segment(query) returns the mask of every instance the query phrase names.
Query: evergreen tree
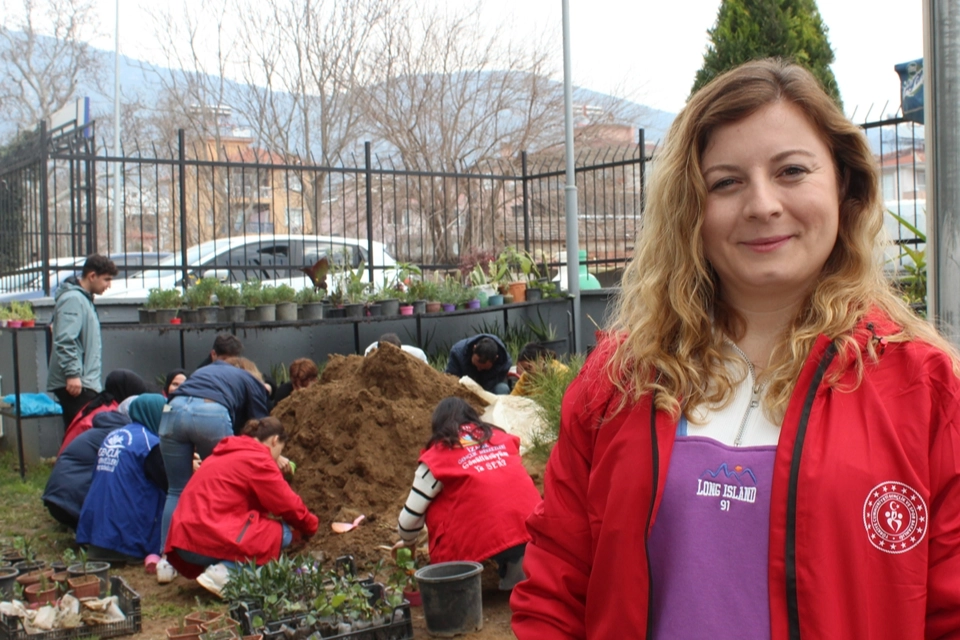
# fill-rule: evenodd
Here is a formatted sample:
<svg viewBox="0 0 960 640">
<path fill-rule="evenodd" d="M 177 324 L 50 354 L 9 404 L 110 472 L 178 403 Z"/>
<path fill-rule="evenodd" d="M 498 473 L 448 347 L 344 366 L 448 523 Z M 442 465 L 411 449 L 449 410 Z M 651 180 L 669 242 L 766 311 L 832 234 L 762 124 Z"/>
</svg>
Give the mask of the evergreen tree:
<svg viewBox="0 0 960 640">
<path fill-rule="evenodd" d="M 722 0 L 714 27 L 708 31 L 711 43 L 704 57 L 703 66 L 697 73 L 691 94 L 725 71 L 753 59 L 769 57 L 779 57 L 791 60 L 809 69 L 838 104 L 842 106 L 837 82 L 829 66 L 834 60 L 834 54 L 815 0 Z"/>
</svg>

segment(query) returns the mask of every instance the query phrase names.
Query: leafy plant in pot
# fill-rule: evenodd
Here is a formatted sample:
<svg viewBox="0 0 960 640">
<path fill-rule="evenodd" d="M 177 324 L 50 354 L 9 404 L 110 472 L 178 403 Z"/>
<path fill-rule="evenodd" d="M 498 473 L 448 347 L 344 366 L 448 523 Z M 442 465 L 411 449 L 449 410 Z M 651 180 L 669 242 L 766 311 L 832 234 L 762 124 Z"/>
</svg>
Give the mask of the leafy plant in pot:
<svg viewBox="0 0 960 640">
<path fill-rule="evenodd" d="M 67 570 L 71 577 L 68 580 L 68 584 L 78 599 L 83 597 L 96 597 L 106 592 L 110 562 L 94 561 L 88 561 L 86 551 L 82 549 L 78 552 L 80 563 L 69 566 Z M 80 595 L 80 594 L 94 593 L 92 596 Z"/>
<path fill-rule="evenodd" d="M 222 283 L 217 285 L 214 293 L 217 299 L 218 304 L 224 310 L 224 315 L 223 319 L 228 322 L 243 322 L 245 319 L 245 307 L 242 303 L 241 294 L 238 289 L 228 284 Z"/>
<path fill-rule="evenodd" d="M 404 598 L 413 606 L 419 606 L 421 603 L 421 599 L 418 585 L 415 577 L 415 573 L 418 567 L 414 551 L 406 547 L 402 547 L 396 550 L 395 557 L 396 567 L 390 578 L 392 585 L 396 588 L 402 591 Z"/>
<path fill-rule="evenodd" d="M 171 627 L 166 629 L 166 633 L 168 640 L 197 640 L 203 631 L 199 625 L 193 624 L 187 624 L 184 619 L 179 619 L 177 627 Z"/>
<path fill-rule="evenodd" d="M 296 301 L 297 293 L 293 288 L 286 284 L 281 284 L 274 290 L 276 302 L 276 319 L 279 321 L 293 321 L 297 320 L 297 303 Z"/>
<path fill-rule="evenodd" d="M 57 586 L 45 573 L 41 573 L 39 581 L 24 587 L 24 593 L 29 603 L 43 604 L 55 602 L 57 597 Z"/>
<path fill-rule="evenodd" d="M 296 302 L 302 307 L 303 311 L 302 319 L 307 320 L 315 320 L 323 318 L 322 312 L 323 304 L 322 300 L 323 294 L 312 286 L 307 286 L 296 293 Z"/>
<path fill-rule="evenodd" d="M 168 324 L 176 317 L 179 310 L 182 305 L 182 299 L 180 289 L 166 289 L 154 288 L 149 290 L 145 307 L 155 311 L 155 322 L 159 324 Z"/>
</svg>

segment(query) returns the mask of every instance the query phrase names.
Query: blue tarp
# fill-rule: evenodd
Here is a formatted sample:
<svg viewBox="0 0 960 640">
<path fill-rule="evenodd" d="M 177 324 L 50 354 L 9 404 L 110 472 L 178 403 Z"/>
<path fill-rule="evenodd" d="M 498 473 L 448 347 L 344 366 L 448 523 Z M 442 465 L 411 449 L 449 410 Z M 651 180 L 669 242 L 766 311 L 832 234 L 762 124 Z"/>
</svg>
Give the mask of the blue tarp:
<svg viewBox="0 0 960 640">
<path fill-rule="evenodd" d="M 62 415 L 63 411 L 61 406 L 47 395 L 39 393 L 24 393 L 20 395 L 22 403 L 21 417 L 53 415 Z M 13 393 L 3 397 L 2 401 L 6 404 L 16 407 L 16 397 Z"/>
</svg>

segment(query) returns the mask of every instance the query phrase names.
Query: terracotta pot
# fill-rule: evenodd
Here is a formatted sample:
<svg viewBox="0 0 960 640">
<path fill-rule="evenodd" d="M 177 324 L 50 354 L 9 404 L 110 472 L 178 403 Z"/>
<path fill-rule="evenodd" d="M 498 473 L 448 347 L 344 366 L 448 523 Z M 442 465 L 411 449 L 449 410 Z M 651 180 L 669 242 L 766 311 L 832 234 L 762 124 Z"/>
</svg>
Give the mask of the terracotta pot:
<svg viewBox="0 0 960 640">
<path fill-rule="evenodd" d="M 509 283 L 509 292 L 513 297 L 513 301 L 516 303 L 525 301 L 525 295 L 527 284 L 525 281 L 517 281 Z"/>
<path fill-rule="evenodd" d="M 425 305 L 425 313 L 438 313 L 441 309 L 441 303 L 436 301 L 428 301 Z"/>
<path fill-rule="evenodd" d="M 25 587 L 24 592 L 28 602 L 43 604 L 55 602 L 57 595 L 57 589 L 56 585 L 47 585 L 45 590 L 39 582 Z"/>
<path fill-rule="evenodd" d="M 203 626 L 224 617 L 224 614 L 216 611 L 208 610 L 194 612 L 189 614 L 184 617 L 185 624 Z"/>
<path fill-rule="evenodd" d="M 22 325 L 21 323 L 22 328 L 31 328 L 35 326 L 35 322 L 34 318 L 29 320 L 22 320 Z"/>
<path fill-rule="evenodd" d="M 225 616 L 221 616 L 209 621 L 200 623 L 201 628 L 206 632 L 211 632 L 223 629 L 232 629 L 236 631 L 235 635 L 239 636 L 240 623 L 232 618 Z"/>
<path fill-rule="evenodd" d="M 39 569 L 20 574 L 15 580 L 24 587 L 39 583 L 41 574 L 45 575 L 48 579 L 52 579 L 54 572 L 52 569 Z"/>
<path fill-rule="evenodd" d="M 100 597 L 100 579 L 95 575 L 84 576 L 69 578 L 67 582 L 74 595 L 77 599 L 92 598 Z"/>
<path fill-rule="evenodd" d="M 197 640 L 203 631 L 199 625 L 185 625 L 182 629 L 178 627 L 167 628 L 166 631 L 167 638 L 171 640 Z"/>
</svg>

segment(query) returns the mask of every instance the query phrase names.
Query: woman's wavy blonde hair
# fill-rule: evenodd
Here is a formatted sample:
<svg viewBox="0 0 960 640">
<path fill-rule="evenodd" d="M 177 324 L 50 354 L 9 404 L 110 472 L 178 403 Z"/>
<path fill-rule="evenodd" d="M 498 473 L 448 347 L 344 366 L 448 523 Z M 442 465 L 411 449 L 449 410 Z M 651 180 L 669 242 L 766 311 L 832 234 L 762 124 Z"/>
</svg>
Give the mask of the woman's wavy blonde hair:
<svg viewBox="0 0 960 640">
<path fill-rule="evenodd" d="M 883 208 L 878 186 L 877 163 L 861 130 L 849 121 L 806 69 L 780 60 L 770 59 L 749 62 L 720 76 L 696 93 L 674 121 L 651 178 L 647 203 L 634 257 L 625 269 L 610 328 L 624 338 L 607 364 L 607 375 L 623 394 L 623 403 L 635 402 L 644 394 L 656 391 L 658 408 L 677 416 L 699 406 L 722 406 L 731 400 L 733 388 L 743 378 L 725 365 L 724 336 L 736 341 L 744 334 L 742 318 L 720 300 L 717 275 L 704 256 L 701 236 L 706 190 L 699 162 L 712 133 L 720 126 L 742 120 L 767 105 L 784 100 L 800 108 L 832 152 L 841 191 L 838 240 L 805 304 L 775 347 L 765 371 L 764 411 L 777 425 L 781 422 L 803 363 L 820 333 L 840 342 L 840 352 L 854 358 L 859 380 L 863 370 L 862 356 L 851 333 L 871 308 L 886 313 L 901 329 L 887 341 L 924 340 L 946 351 L 954 360 L 954 370 L 960 372 L 956 351 L 898 298 L 882 274 Z M 876 358 L 871 340 L 867 351 Z"/>
</svg>

